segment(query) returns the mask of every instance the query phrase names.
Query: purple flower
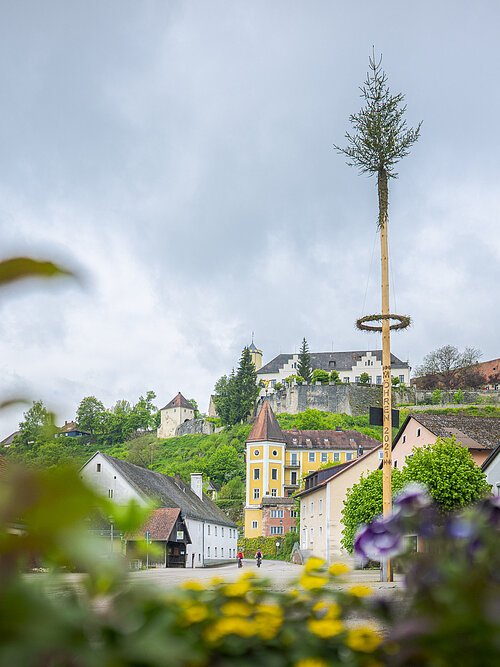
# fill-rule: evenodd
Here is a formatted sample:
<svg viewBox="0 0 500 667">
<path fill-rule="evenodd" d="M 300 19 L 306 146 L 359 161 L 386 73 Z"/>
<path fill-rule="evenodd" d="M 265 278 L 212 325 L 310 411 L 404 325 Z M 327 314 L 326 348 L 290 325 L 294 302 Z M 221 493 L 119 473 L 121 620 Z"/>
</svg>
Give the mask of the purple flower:
<svg viewBox="0 0 500 667">
<path fill-rule="evenodd" d="M 371 560 L 379 560 L 383 558 L 390 558 L 400 553 L 403 549 L 403 536 L 399 529 L 398 523 L 392 516 L 387 518 L 380 518 L 376 519 L 371 523 L 360 528 L 355 538 L 354 547 L 356 554 L 361 557 L 364 561 Z"/>
<path fill-rule="evenodd" d="M 418 512 L 418 511 L 430 506 L 432 501 L 425 486 L 418 483 L 414 482 L 407 485 L 399 495 L 394 500 L 394 509 L 396 512 L 405 516 L 411 516 Z"/>
<path fill-rule="evenodd" d="M 455 539 L 469 540 L 477 535 L 477 530 L 475 526 L 471 521 L 459 516 L 452 516 L 446 524 L 445 531 L 447 535 Z"/>
</svg>

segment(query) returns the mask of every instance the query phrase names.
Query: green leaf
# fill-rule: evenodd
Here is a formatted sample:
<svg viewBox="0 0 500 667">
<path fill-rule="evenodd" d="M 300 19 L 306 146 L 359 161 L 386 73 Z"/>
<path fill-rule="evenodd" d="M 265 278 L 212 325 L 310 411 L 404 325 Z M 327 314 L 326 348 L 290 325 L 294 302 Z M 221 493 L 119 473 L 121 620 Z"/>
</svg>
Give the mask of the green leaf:
<svg viewBox="0 0 500 667">
<path fill-rule="evenodd" d="M 42 260 L 36 260 L 32 258 L 24 257 L 8 258 L 0 262 L 0 284 L 5 284 L 27 278 L 49 278 L 65 276 L 76 277 L 73 272 L 50 261 Z"/>
</svg>

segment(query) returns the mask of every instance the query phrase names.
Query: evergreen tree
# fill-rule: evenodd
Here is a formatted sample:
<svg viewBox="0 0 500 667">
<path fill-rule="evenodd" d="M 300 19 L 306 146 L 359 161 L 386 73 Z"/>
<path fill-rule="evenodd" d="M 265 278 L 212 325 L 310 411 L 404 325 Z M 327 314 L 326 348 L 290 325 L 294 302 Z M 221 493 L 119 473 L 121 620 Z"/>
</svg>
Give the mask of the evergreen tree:
<svg viewBox="0 0 500 667">
<path fill-rule="evenodd" d="M 304 337 L 299 354 L 298 363 L 297 367 L 298 375 L 302 377 L 307 383 L 311 382 L 312 370 L 311 359 L 307 342 Z"/>
<path fill-rule="evenodd" d="M 242 353 L 239 366 L 236 372 L 232 371 L 230 376 L 223 376 L 216 382 L 214 401 L 219 417 L 225 425 L 234 425 L 244 420 L 251 414 L 259 393 L 256 371 L 249 348 L 245 347 Z"/>
<path fill-rule="evenodd" d="M 242 352 L 239 366 L 236 375 L 236 381 L 237 421 L 244 421 L 252 412 L 259 393 L 259 388 L 257 384 L 257 373 L 251 355 L 249 348 L 245 347 Z"/>
</svg>

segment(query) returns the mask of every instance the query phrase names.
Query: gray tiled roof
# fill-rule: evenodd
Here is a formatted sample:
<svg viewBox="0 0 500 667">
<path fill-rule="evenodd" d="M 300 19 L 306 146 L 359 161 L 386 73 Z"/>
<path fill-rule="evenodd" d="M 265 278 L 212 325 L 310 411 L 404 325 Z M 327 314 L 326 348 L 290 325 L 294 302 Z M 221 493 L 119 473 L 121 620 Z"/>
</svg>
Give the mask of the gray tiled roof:
<svg viewBox="0 0 500 667">
<path fill-rule="evenodd" d="M 359 446 L 365 449 L 372 449 L 380 445 L 380 442 L 366 435 L 354 430 L 288 430 L 282 432 L 287 449 L 318 449 L 333 450 L 337 449 L 342 450 L 357 450 Z"/>
<path fill-rule="evenodd" d="M 412 413 L 410 416 L 420 423 L 438 437 L 449 437 L 454 435 L 463 445 L 473 449 L 487 449 L 492 450 L 500 444 L 500 419 L 492 417 L 485 417 L 455 414 Z"/>
<path fill-rule="evenodd" d="M 332 352 L 310 352 L 311 366 L 313 370 L 317 369 L 345 371 L 352 370 L 352 367 L 369 351 L 380 363 L 382 359 L 382 350 L 364 350 L 362 351 Z M 257 371 L 257 374 L 274 373 L 278 372 L 286 363 L 292 360 L 293 354 L 280 354 Z M 391 364 L 392 368 L 408 368 L 408 363 L 402 361 L 391 353 Z"/>
<path fill-rule="evenodd" d="M 191 490 L 190 486 L 186 484 L 179 478 L 175 478 L 137 466 L 128 462 L 100 453 L 103 457 L 119 470 L 119 471 L 136 490 L 143 497 L 157 503 L 163 507 L 180 508 L 183 516 L 189 518 L 235 527 L 237 526 L 203 493 L 203 501 Z"/>
</svg>

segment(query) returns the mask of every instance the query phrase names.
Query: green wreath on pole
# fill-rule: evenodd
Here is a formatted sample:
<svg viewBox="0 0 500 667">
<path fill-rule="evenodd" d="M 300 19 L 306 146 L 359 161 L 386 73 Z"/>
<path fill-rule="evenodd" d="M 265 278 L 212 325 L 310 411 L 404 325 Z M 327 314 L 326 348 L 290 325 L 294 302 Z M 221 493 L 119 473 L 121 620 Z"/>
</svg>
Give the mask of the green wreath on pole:
<svg viewBox="0 0 500 667">
<path fill-rule="evenodd" d="M 361 318 L 356 321 L 356 326 L 359 330 L 373 332 L 382 332 L 382 326 L 374 326 L 366 323 L 371 322 L 381 322 L 384 320 L 395 320 L 395 323 L 390 325 L 390 330 L 403 330 L 407 328 L 411 325 L 411 318 L 408 316 L 393 314 L 375 314 L 371 315 L 367 315 Z"/>
</svg>

